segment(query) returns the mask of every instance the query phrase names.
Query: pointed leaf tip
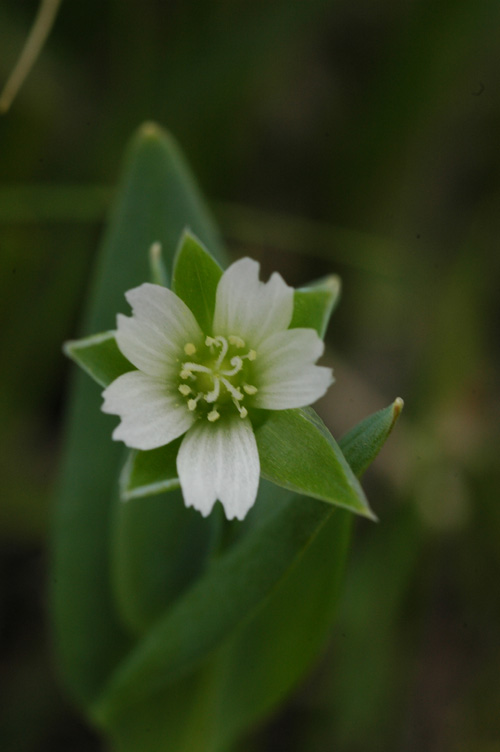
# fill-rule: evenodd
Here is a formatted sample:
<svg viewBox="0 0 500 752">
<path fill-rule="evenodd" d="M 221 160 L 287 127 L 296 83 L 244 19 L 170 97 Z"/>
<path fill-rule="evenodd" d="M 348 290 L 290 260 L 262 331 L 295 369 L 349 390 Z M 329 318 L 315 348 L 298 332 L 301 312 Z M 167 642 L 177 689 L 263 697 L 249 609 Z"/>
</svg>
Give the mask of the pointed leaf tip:
<svg viewBox="0 0 500 752">
<path fill-rule="evenodd" d="M 397 397 L 393 404 L 393 408 L 394 422 L 398 419 L 404 407 L 404 401 L 401 397 Z"/>
<path fill-rule="evenodd" d="M 392 430 L 403 408 L 404 402 L 399 396 L 391 405 L 367 417 L 348 432 L 339 442 L 341 448 L 355 475 L 359 478 L 376 457 Z"/>
<path fill-rule="evenodd" d="M 341 278 L 337 275 L 333 274 L 325 277 L 324 283 L 325 287 L 329 287 L 333 294 L 337 296 L 340 294 L 342 286 Z"/>
<path fill-rule="evenodd" d="M 154 121 L 145 121 L 139 128 L 138 133 L 140 137 L 145 138 L 159 138 L 165 136 L 165 130 Z"/>
</svg>

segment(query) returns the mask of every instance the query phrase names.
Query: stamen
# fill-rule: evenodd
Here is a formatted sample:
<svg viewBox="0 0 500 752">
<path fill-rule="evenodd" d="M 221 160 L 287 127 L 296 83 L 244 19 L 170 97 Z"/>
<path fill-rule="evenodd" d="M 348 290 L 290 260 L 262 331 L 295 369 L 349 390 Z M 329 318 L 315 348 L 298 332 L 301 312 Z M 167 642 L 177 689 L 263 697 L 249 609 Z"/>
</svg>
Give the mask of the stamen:
<svg viewBox="0 0 500 752">
<path fill-rule="evenodd" d="M 254 395 L 257 393 L 258 389 L 254 385 L 244 384 L 243 385 L 243 389 L 247 395 Z"/>
<path fill-rule="evenodd" d="M 196 410 L 197 404 L 202 395 L 200 392 L 193 400 L 193 398 L 189 400 L 188 400 L 187 404 L 189 411 L 193 411 Z"/>
<path fill-rule="evenodd" d="M 217 336 L 215 339 L 216 343 L 221 346 L 221 351 L 215 364 L 214 368 L 219 369 L 225 356 L 226 356 L 228 349 L 228 343 L 225 338 L 221 336 Z"/>
<path fill-rule="evenodd" d="M 247 417 L 248 413 L 247 409 L 243 406 L 242 406 L 234 399 L 233 398 L 233 402 L 239 413 L 242 419 Z"/>
<path fill-rule="evenodd" d="M 240 417 L 244 419 L 249 415 L 248 410 L 242 403 L 246 394 L 253 397 L 258 391 L 257 387 L 242 381 L 245 374 L 245 360 L 254 361 L 257 356 L 256 350 L 251 349 L 245 353 L 247 346 L 242 338 L 237 335 L 223 336 L 205 336 L 205 347 L 210 349 L 211 355 L 206 359 L 207 366 L 200 362 L 188 361 L 180 364 L 179 376 L 184 381 L 189 380 L 196 383 L 197 379 L 202 379 L 196 387 L 194 383 L 182 383 L 178 386 L 178 390 L 182 396 L 186 398 L 188 411 L 195 412 L 201 398 L 208 406 L 208 412 L 202 411 L 206 416 L 208 421 L 212 423 L 218 420 L 221 416 L 219 410 L 221 398 L 225 404 L 228 397 L 236 408 Z M 186 356 L 196 356 L 197 360 L 204 360 L 198 354 L 198 349 L 194 342 L 187 342 L 184 346 L 184 352 Z M 238 349 L 241 354 L 237 355 L 231 354 L 230 347 Z M 202 384 L 205 390 L 211 382 L 213 387 L 206 391 L 199 390 Z M 202 374 L 209 376 L 210 382 L 205 378 Z M 238 383 L 233 384 L 233 377 L 238 377 L 234 380 Z"/>
<path fill-rule="evenodd" d="M 226 376 L 232 376 L 237 374 L 241 370 L 243 366 L 243 362 L 242 358 L 238 356 L 234 356 L 230 361 L 230 363 L 234 368 L 231 370 L 225 370 L 220 372 Z"/>
<path fill-rule="evenodd" d="M 212 370 L 204 365 L 195 363 L 188 362 L 182 364 L 181 378 L 187 378 L 182 376 L 183 373 L 199 372 L 203 373 L 207 373 L 211 374 Z"/>
<path fill-rule="evenodd" d="M 220 380 L 224 385 L 234 400 L 242 400 L 244 396 L 239 389 L 234 387 L 227 379 L 221 376 Z"/>
<path fill-rule="evenodd" d="M 230 335 L 228 338 L 229 344 L 230 344 L 238 348 L 242 348 L 246 345 L 245 344 L 244 340 L 238 336 L 234 335 Z"/>
<path fill-rule="evenodd" d="M 204 395 L 205 402 L 211 403 L 216 401 L 219 395 L 220 391 L 220 383 L 219 378 L 214 376 L 214 385 L 213 390 Z"/>
</svg>

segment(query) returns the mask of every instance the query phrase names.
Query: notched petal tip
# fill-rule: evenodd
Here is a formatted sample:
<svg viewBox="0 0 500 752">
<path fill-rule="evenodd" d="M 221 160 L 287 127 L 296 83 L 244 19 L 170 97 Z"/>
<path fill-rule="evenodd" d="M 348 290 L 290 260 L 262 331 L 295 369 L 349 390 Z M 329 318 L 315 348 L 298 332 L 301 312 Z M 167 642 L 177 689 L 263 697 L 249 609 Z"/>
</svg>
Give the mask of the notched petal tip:
<svg viewBox="0 0 500 752">
<path fill-rule="evenodd" d="M 112 433 L 112 439 L 115 441 L 120 441 L 125 444 L 128 448 L 144 450 L 146 448 L 143 446 L 137 446 L 138 442 L 133 440 L 129 435 L 129 433 L 124 426 L 124 425 L 121 421 L 118 426 L 116 426 Z M 108 412 L 109 415 L 113 412 L 104 410 L 104 406 L 102 407 L 103 412 Z M 130 443 L 131 439 L 133 443 Z M 151 447 L 145 447 L 148 449 Z"/>
<path fill-rule="evenodd" d="M 177 467 L 185 504 L 198 510 L 204 517 L 210 513 L 216 500 L 220 500 L 225 512 L 227 519 L 243 519 L 256 500 L 260 473 L 260 465 L 255 437 L 250 421 L 236 416 L 213 424 L 198 421 L 187 433 L 181 444 L 177 458 Z"/>
<path fill-rule="evenodd" d="M 146 283 L 127 292 L 126 297 L 133 310 L 133 315 L 129 317 L 118 313 L 116 340 L 119 348 L 125 357 L 137 368 L 154 377 L 166 378 L 172 369 L 176 367 L 179 354 L 186 342 L 198 342 L 202 336 L 201 330 L 193 314 L 184 302 L 170 290 L 160 285 Z"/>
<path fill-rule="evenodd" d="M 324 351 L 324 344 L 314 329 L 296 328 L 275 334 L 263 343 L 258 358 L 258 391 L 254 403 L 256 407 L 273 410 L 280 410 L 306 406 L 312 404 L 325 394 L 334 379 L 331 368 L 314 364 Z"/>
<path fill-rule="evenodd" d="M 140 285 L 136 287 L 132 288 L 125 292 L 125 297 L 130 306 L 134 309 L 137 304 L 143 299 L 148 299 L 148 295 L 151 289 L 162 287 L 153 283 L 145 282 Z"/>
<path fill-rule="evenodd" d="M 246 280 L 249 273 L 258 278 L 260 277 L 260 270 L 261 266 L 259 261 L 246 256 L 239 259 L 231 264 L 227 271 L 231 269 L 236 278 L 239 277 Z"/>
<path fill-rule="evenodd" d="M 214 318 L 214 331 L 225 336 L 237 335 L 254 347 L 273 334 L 288 329 L 292 319 L 294 294 L 293 288 L 287 285 L 279 273 L 273 273 L 268 281 L 264 283 L 259 279 L 260 263 L 246 257 L 235 262 L 223 273 L 217 288 Z"/>
</svg>

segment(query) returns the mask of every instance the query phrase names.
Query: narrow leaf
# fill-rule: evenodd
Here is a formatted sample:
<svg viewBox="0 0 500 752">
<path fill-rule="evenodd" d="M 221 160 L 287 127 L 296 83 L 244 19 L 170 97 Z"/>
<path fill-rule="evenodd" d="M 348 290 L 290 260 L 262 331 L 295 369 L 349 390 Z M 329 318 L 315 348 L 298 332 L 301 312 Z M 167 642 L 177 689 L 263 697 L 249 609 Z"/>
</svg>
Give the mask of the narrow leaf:
<svg viewBox="0 0 500 752">
<path fill-rule="evenodd" d="M 135 368 L 123 355 L 116 344 L 115 333 L 111 331 L 76 340 L 66 342 L 63 348 L 64 352 L 101 386 L 106 387 L 119 376 Z"/>
<path fill-rule="evenodd" d="M 290 328 L 298 328 L 302 327 L 313 328 L 317 331 L 320 337 L 324 337 L 330 317 L 340 298 L 341 284 L 339 277 L 332 275 L 308 286 L 294 291 L 294 309 Z"/>
<path fill-rule="evenodd" d="M 172 289 L 189 307 L 195 316 L 204 334 L 212 334 L 212 323 L 215 306 L 215 299 L 217 286 L 222 273 L 222 269 L 194 235 L 186 230 L 182 237 L 174 262 L 172 284 Z"/>
<path fill-rule="evenodd" d="M 256 433 L 261 465 L 261 475 L 278 485 L 302 494 L 313 497 L 374 519 L 363 491 L 340 449 L 326 427 L 314 411 L 309 408 L 279 411 L 274 412 Z"/>
</svg>

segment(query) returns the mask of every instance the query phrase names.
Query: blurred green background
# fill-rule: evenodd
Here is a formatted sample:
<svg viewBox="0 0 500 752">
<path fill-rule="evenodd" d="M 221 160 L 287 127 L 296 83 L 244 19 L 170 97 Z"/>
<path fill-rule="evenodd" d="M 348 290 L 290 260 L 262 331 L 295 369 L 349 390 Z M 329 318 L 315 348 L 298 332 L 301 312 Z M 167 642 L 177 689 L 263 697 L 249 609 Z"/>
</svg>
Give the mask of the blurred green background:
<svg viewBox="0 0 500 752">
<path fill-rule="evenodd" d="M 74 714 L 59 690 L 51 657 L 46 608 L 46 553 L 52 487 L 60 451 L 63 406 L 70 366 L 61 355 L 61 341 L 75 335 L 91 268 L 127 141 L 141 121 L 153 119 L 170 129 L 182 145 L 234 256 L 250 254 L 297 286 L 329 272 L 342 275 L 344 296 L 326 338 L 338 382 L 318 407 L 335 436 L 400 394 L 407 402 L 402 421 L 363 483 L 381 523 L 358 521 L 338 618 L 320 661 L 286 705 L 240 744 L 236 752 L 299 751 L 497 752 L 500 748 L 500 624 L 499 387 L 500 81 L 500 4 L 495 0 L 266 0 L 90 0 L 63 4 L 45 50 L 9 113 L 0 119 L 0 256 L 1 364 L 0 373 L 0 543 L 1 563 L 0 670 L 6 691 L 0 716 L 0 748 L 15 752 L 90 751 L 102 749 L 99 741 Z M 39 5 L 34 0 L 4 0 L 0 5 L 0 83 L 7 80 Z"/>
</svg>

